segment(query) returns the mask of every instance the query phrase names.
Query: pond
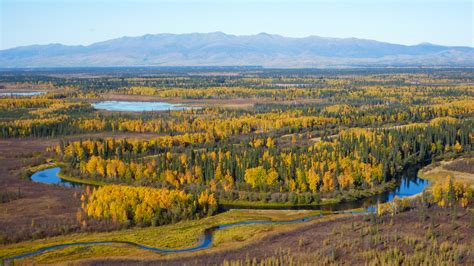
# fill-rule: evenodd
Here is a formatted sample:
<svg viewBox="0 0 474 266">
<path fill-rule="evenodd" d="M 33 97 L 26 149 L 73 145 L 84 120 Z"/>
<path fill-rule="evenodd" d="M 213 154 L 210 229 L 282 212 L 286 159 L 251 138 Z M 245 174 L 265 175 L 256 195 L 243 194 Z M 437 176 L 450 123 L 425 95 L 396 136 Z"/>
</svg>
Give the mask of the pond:
<svg viewBox="0 0 474 266">
<path fill-rule="evenodd" d="M 389 202 L 393 200 L 396 196 L 400 198 L 413 196 L 414 195 L 421 193 L 429 183 L 427 180 L 425 180 L 418 178 L 411 179 L 405 178 L 406 179 L 402 179 L 399 186 L 397 186 L 395 190 L 387 192 L 387 198 L 385 201 Z"/>
<path fill-rule="evenodd" d="M 31 180 L 35 182 L 47 184 L 54 184 L 66 187 L 79 187 L 83 185 L 84 184 L 69 181 L 65 180 L 58 176 L 59 171 L 60 173 L 60 168 L 58 167 L 53 167 L 55 168 L 50 168 L 36 172 L 31 176 Z"/>
<path fill-rule="evenodd" d="M 19 97 L 23 96 L 23 97 L 39 95 L 47 93 L 43 91 L 36 91 L 34 92 L 0 92 L 0 97 Z"/>
<path fill-rule="evenodd" d="M 150 111 L 159 111 L 176 110 L 197 109 L 201 107 L 190 106 L 182 104 L 175 104 L 164 102 L 149 102 L 127 101 L 100 101 L 102 102 L 93 103 L 92 106 L 96 109 L 100 110 L 115 111 L 139 112 Z"/>
</svg>

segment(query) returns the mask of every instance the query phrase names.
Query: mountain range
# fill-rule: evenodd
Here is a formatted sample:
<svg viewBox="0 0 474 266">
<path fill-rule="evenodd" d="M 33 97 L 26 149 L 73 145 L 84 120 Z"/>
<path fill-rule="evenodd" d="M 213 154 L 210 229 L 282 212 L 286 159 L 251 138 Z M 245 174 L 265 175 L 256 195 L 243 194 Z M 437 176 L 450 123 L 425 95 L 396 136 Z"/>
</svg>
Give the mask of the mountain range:
<svg viewBox="0 0 474 266">
<path fill-rule="evenodd" d="M 126 66 L 255 66 L 285 68 L 308 67 L 382 67 L 393 66 L 397 67 L 410 66 L 474 66 L 474 47 L 444 46 L 425 43 L 414 45 L 403 45 L 356 38 L 331 38 L 312 36 L 301 38 L 294 38 L 264 33 L 243 36 L 231 35 L 220 32 L 212 33 L 166 34 L 150 34 L 138 37 L 124 37 L 96 43 L 85 46 L 73 46 L 58 44 L 24 46 L 0 51 L 0 68 L 56 67 L 103 67 Z"/>
</svg>

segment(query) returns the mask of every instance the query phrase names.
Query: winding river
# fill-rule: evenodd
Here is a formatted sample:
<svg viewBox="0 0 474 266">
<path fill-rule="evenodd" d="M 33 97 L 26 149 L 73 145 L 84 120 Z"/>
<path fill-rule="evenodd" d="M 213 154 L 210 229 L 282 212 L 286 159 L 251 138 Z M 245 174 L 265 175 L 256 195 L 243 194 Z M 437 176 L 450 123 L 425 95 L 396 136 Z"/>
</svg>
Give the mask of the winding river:
<svg viewBox="0 0 474 266">
<path fill-rule="evenodd" d="M 53 184 L 62 186 L 67 187 L 80 187 L 84 185 L 83 184 L 69 181 L 63 179 L 58 175 L 60 171 L 60 167 L 53 167 L 55 168 L 50 168 L 36 172 L 30 177 L 33 182 L 35 182 L 47 184 Z"/>
<path fill-rule="evenodd" d="M 212 247 L 214 233 L 219 230 L 236 226 L 262 224 L 292 224 L 305 222 L 314 220 L 324 216 L 322 213 L 316 215 L 298 219 L 282 221 L 245 221 L 220 225 L 209 228 L 205 230 L 201 239 L 200 243 L 193 247 L 180 249 L 164 249 L 143 245 L 138 243 L 123 241 L 102 241 L 80 242 L 62 244 L 49 246 L 35 251 L 29 252 L 6 258 L 3 260 L 10 261 L 35 256 L 53 250 L 75 246 L 106 245 L 123 244 L 145 250 L 162 253 L 177 253 L 195 251 Z M 393 190 L 376 196 L 353 202 L 339 203 L 329 207 L 321 208 L 332 210 L 331 215 L 342 214 L 367 214 L 375 211 L 375 202 L 383 203 L 392 201 L 396 196 L 401 198 L 415 195 L 423 191 L 429 183 L 417 177 L 416 172 L 417 168 L 411 169 L 410 167 L 401 178 L 399 185 Z M 61 168 L 56 167 L 40 171 L 36 173 L 31 177 L 34 182 L 38 182 L 50 184 L 56 184 L 69 187 L 80 186 L 80 184 L 63 180 L 57 175 Z M 364 211 L 350 211 L 351 209 L 364 207 Z"/>
</svg>

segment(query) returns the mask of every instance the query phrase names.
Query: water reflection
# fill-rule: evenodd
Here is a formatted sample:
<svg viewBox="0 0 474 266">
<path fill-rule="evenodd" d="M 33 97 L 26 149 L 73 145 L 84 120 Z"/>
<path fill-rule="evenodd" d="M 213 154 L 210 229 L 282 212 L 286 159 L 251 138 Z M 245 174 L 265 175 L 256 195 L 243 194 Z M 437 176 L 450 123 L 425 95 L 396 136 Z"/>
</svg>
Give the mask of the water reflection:
<svg viewBox="0 0 474 266">
<path fill-rule="evenodd" d="M 43 91 L 37 91 L 35 92 L 0 92 L 0 97 L 4 97 L 4 96 L 8 97 L 23 96 L 32 96 L 39 95 L 47 93 Z"/>
<path fill-rule="evenodd" d="M 362 208 L 369 211 L 373 211 L 375 207 L 373 207 L 379 203 L 391 202 L 396 197 L 402 198 L 412 196 L 422 192 L 427 187 L 429 183 L 428 181 L 418 178 L 417 173 L 419 166 L 417 166 L 406 169 L 404 174 L 400 177 L 400 181 L 394 189 L 374 196 L 364 198 L 359 200 L 349 201 L 344 201 L 336 204 L 320 205 L 312 206 L 314 205 L 290 206 L 282 206 L 284 207 L 277 206 L 261 207 L 265 209 L 281 209 L 304 210 L 314 210 L 337 211 L 342 211 L 352 209 Z M 230 206 L 220 205 L 219 207 L 222 212 L 231 209 L 252 209 L 255 207 L 249 206 L 236 206 L 234 205 Z"/>
<path fill-rule="evenodd" d="M 54 168 L 50 168 L 36 172 L 31 176 L 31 180 L 35 182 L 43 183 L 48 184 L 54 184 L 66 187 L 78 187 L 82 186 L 82 184 L 65 180 L 61 179 L 58 175 L 60 171 L 60 167 L 56 167 Z"/>
<path fill-rule="evenodd" d="M 98 102 L 92 104 L 95 109 L 111 111 L 127 111 L 132 112 L 155 111 L 180 110 L 193 109 L 201 108 L 199 107 L 188 106 L 181 104 L 175 104 L 164 102 L 148 102 L 126 101 L 103 101 L 102 102 Z"/>
<path fill-rule="evenodd" d="M 418 178 L 416 174 L 419 167 L 407 169 L 404 175 L 401 176 L 399 184 L 392 190 L 373 196 L 364 198 L 359 200 L 342 202 L 335 204 L 312 206 L 292 206 L 278 207 L 280 206 L 261 207 L 264 209 L 308 209 L 316 210 L 339 211 L 360 208 L 369 209 L 378 203 L 391 202 L 396 196 L 400 198 L 412 196 L 422 192 L 429 183 L 428 181 Z M 55 167 L 36 172 L 36 173 L 31 176 L 31 181 L 49 184 L 55 184 L 67 187 L 79 187 L 84 184 L 73 182 L 61 179 L 58 175 L 60 171 L 60 167 Z M 220 211 L 225 211 L 231 209 L 252 209 L 252 206 L 233 206 L 219 205 Z"/>
<path fill-rule="evenodd" d="M 181 249 L 165 249 L 152 247 L 132 242 L 124 241 L 101 241 L 81 242 L 61 244 L 42 248 L 38 250 L 24 253 L 4 259 L 7 262 L 37 255 L 44 253 L 48 251 L 66 247 L 79 246 L 101 245 L 120 244 L 124 244 L 146 250 L 162 253 L 176 253 L 194 251 L 208 248 L 212 246 L 213 242 L 213 237 L 215 232 L 222 229 L 236 226 L 258 224 L 290 224 L 304 222 L 316 219 L 325 216 L 321 213 L 316 215 L 299 219 L 284 221 L 245 221 L 214 226 L 205 230 L 203 235 L 199 244 L 193 247 Z M 414 195 L 420 193 L 428 184 L 428 182 L 420 179 L 416 175 L 418 168 L 407 169 L 405 173 L 401 178 L 400 183 L 394 190 L 389 192 L 359 201 L 342 203 L 336 204 L 332 206 L 318 207 L 319 209 L 340 210 L 332 214 L 348 213 L 359 214 L 366 214 L 375 211 L 374 204 L 378 202 L 384 202 L 391 201 L 396 195 L 401 198 Z M 77 184 L 63 180 L 57 175 L 60 169 L 59 167 L 56 167 L 37 172 L 32 177 L 32 181 L 53 184 L 59 184 L 67 186 L 76 186 Z M 343 210 L 358 208 L 363 206 L 366 211 L 352 212 Z"/>
</svg>

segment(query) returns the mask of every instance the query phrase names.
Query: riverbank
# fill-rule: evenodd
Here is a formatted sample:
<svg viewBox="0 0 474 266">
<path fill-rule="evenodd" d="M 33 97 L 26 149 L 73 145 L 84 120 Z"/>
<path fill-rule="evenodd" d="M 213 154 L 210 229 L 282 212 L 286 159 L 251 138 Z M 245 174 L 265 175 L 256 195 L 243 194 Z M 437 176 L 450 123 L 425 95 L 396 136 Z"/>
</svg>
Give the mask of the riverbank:
<svg viewBox="0 0 474 266">
<path fill-rule="evenodd" d="M 155 256 L 164 256 L 169 253 L 181 253 L 183 247 L 188 252 L 195 249 L 210 248 L 234 248 L 250 243 L 245 240 L 252 240 L 255 236 L 267 234 L 271 231 L 283 229 L 288 230 L 305 222 L 342 216 L 351 215 L 351 208 L 345 208 L 346 212 L 335 213 L 318 211 L 264 210 L 232 210 L 210 217 L 193 221 L 185 221 L 174 224 L 157 227 L 139 228 L 103 233 L 73 234 L 39 241 L 34 245 L 21 243 L 11 248 L 8 252 L 0 253 L 1 257 L 8 258 L 23 254 L 35 255 L 34 262 L 57 262 L 74 259 L 78 256 L 83 259 L 94 249 L 93 256 L 100 257 L 113 255 L 118 256 L 126 256 L 130 254 L 136 254 L 132 250 L 139 248 L 143 256 L 150 256 L 150 251 Z M 119 246 L 126 249 L 123 253 L 110 248 Z M 36 250 L 43 250 L 48 252 L 36 254 Z M 206 232 L 212 232 L 209 239 Z M 81 251 L 87 248 L 87 254 Z M 228 224 L 235 224 L 228 228 Z M 284 228 L 279 226 L 285 224 Z M 26 258 L 27 262 L 31 258 Z"/>
<path fill-rule="evenodd" d="M 14 243 L 21 241 L 41 238 L 70 233 L 79 230 L 80 225 L 76 218 L 76 213 L 81 204 L 76 190 L 58 186 L 53 186 L 31 182 L 30 174 L 26 171 L 28 167 L 43 165 L 33 170 L 38 170 L 49 166 L 47 158 L 52 158 L 52 153 L 47 149 L 59 142 L 59 138 L 52 139 L 0 139 L 0 179 L 1 195 L 8 195 L 14 192 L 15 196 L 0 204 L 0 244 Z"/>
<path fill-rule="evenodd" d="M 184 221 L 175 224 L 156 227 L 138 228 L 109 232 L 95 233 L 81 233 L 13 244 L 3 246 L 0 252 L 0 257 L 3 258 L 37 250 L 50 246 L 71 243 L 97 241 L 125 241 L 166 249 L 176 249 L 193 247 L 199 243 L 205 230 L 220 225 L 248 221 L 284 221 L 300 219 L 320 214 L 320 211 L 280 211 L 258 210 L 234 210 L 198 220 Z M 149 251 L 138 250 L 134 247 L 126 246 L 119 244 L 112 244 L 112 246 L 90 246 L 85 253 L 83 246 L 67 247 L 45 253 L 22 261 L 26 263 L 31 262 L 50 263 L 83 258 L 117 255 L 124 256 L 130 254 L 141 254 L 145 256 L 164 255 Z M 293 228 L 298 224 L 285 224 L 284 226 L 276 224 L 260 224 L 256 225 L 245 225 L 226 228 L 215 233 L 213 245 L 225 246 L 237 244 L 249 240 L 258 239 L 265 233 L 276 230 Z"/>
<path fill-rule="evenodd" d="M 231 209 L 260 209 L 289 210 L 296 210 L 300 209 L 336 211 L 349 209 L 364 208 L 377 203 L 387 201 L 392 193 L 395 196 L 403 196 L 408 192 L 404 192 L 405 187 L 416 186 L 420 186 L 416 180 L 415 170 L 420 166 L 412 166 L 404 169 L 404 174 L 397 177 L 398 178 L 369 189 L 344 191 L 336 194 L 331 198 L 318 199 L 308 204 L 301 202 L 306 200 L 306 197 L 297 197 L 295 202 L 250 201 L 246 200 L 233 200 L 219 199 L 219 209 L 221 212 Z M 102 181 L 77 178 L 63 173 L 63 169 L 66 165 L 56 164 L 51 159 L 48 163 L 29 168 L 29 173 L 39 170 L 35 175 L 41 174 L 43 179 L 37 179 L 36 182 L 45 182 L 49 184 L 62 184 L 69 187 L 76 187 L 77 184 L 82 185 L 101 186 L 108 183 Z M 45 171 L 46 168 L 56 167 L 58 171 Z M 409 181 L 412 184 L 404 184 Z M 47 177 L 51 177 L 48 181 Z"/>
<path fill-rule="evenodd" d="M 42 164 L 28 167 L 26 167 L 26 170 L 23 170 L 24 175 L 26 175 L 30 178 L 33 174 L 52 168 L 59 167 L 61 170 L 56 174 L 60 179 L 73 183 L 73 184 L 82 185 L 101 186 L 107 184 L 107 183 L 102 181 L 96 180 L 84 179 L 65 174 L 62 169 L 67 166 L 61 163 L 58 163 L 51 159 L 46 163 Z"/>
<path fill-rule="evenodd" d="M 157 259 L 147 258 L 114 258 L 88 259 L 80 262 L 81 265 L 91 265 L 95 264 L 106 265 L 126 264 L 143 265 L 247 265 L 254 260 L 272 265 L 277 261 L 284 265 L 362 265 L 473 265 L 474 261 L 472 246 L 473 229 L 470 225 L 470 215 L 468 210 L 460 209 L 455 220 L 451 211 L 435 206 L 425 209 L 416 209 L 396 214 L 393 219 L 389 216 L 378 217 L 374 220 L 369 216 L 341 216 L 330 220 L 311 223 L 288 231 L 284 234 L 269 234 L 262 239 L 240 248 L 230 249 L 216 252 L 200 253 L 195 253 L 193 257 L 161 258 Z"/>
<path fill-rule="evenodd" d="M 353 204 L 355 209 L 358 201 L 379 195 L 380 195 L 388 191 L 394 190 L 397 186 L 396 180 L 391 181 L 383 184 L 381 186 L 365 190 L 360 190 L 348 191 L 334 198 L 324 198 L 319 201 L 308 204 L 303 204 L 288 202 L 269 202 L 257 201 L 235 200 L 234 201 L 222 199 L 219 200 L 220 209 L 230 209 L 234 208 L 243 209 L 252 209 L 252 208 L 269 209 L 330 209 L 331 206 L 344 203 L 348 205 Z"/>
<path fill-rule="evenodd" d="M 392 180 L 370 189 L 345 191 L 336 195 L 332 198 L 324 198 L 308 204 L 304 203 L 292 202 L 251 201 L 241 200 L 230 201 L 225 199 L 219 199 L 219 208 L 220 212 L 232 209 L 299 209 L 330 210 L 334 211 L 365 207 L 369 204 L 374 204 L 381 199 L 378 199 L 372 202 L 361 202 L 379 197 L 385 193 L 396 190 L 399 185 L 394 178 Z M 28 173 L 33 173 L 32 178 L 36 175 L 42 177 L 32 180 L 36 182 L 44 182 L 48 184 L 56 184 L 74 188 L 78 185 L 102 186 L 108 183 L 97 180 L 82 179 L 65 174 L 63 170 L 66 166 L 62 164 L 57 164 L 51 160 L 47 163 L 26 169 Z M 54 171 L 45 171 L 53 167 L 58 168 Z M 296 199 L 301 202 L 299 197 Z"/>
<path fill-rule="evenodd" d="M 430 187 L 436 184 L 443 183 L 450 178 L 453 178 L 458 181 L 464 183 L 469 184 L 474 190 L 474 170 L 472 169 L 474 164 L 474 154 L 471 153 L 460 157 L 455 159 L 448 160 L 448 159 L 436 162 L 433 163 L 419 170 L 418 175 L 421 178 L 430 181 Z"/>
<path fill-rule="evenodd" d="M 107 183 L 102 181 L 96 180 L 84 179 L 71 176 L 66 174 L 61 171 L 57 174 L 61 179 L 78 184 L 96 186 L 101 186 L 107 184 Z"/>
</svg>

